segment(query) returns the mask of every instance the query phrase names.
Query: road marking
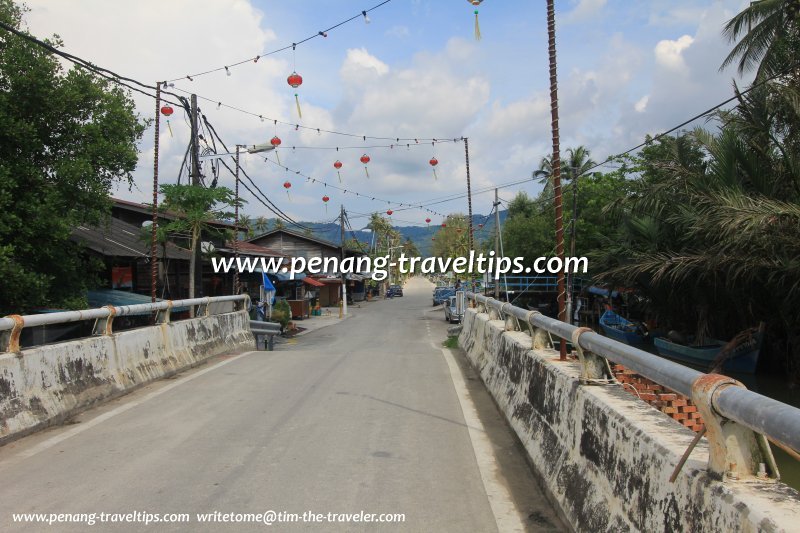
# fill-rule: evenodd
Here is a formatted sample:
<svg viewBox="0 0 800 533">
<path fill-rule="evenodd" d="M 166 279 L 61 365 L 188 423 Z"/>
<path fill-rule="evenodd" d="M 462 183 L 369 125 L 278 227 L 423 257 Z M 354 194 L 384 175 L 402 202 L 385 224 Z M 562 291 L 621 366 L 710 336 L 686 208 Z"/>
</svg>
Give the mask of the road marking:
<svg viewBox="0 0 800 533">
<path fill-rule="evenodd" d="M 141 398 L 125 403 L 90 420 L 82 423 L 65 432 L 61 433 L 25 450 L 20 451 L 13 457 L 22 459 L 29 458 L 87 430 L 103 422 L 142 404 L 179 386 L 250 354 L 257 353 L 252 351 L 240 354 L 221 361 L 214 365 L 181 378 L 155 391 L 149 393 Z"/>
<path fill-rule="evenodd" d="M 497 478 L 497 461 L 491 444 L 469 393 L 461 371 L 450 350 L 445 348 L 440 349 L 448 365 L 453 383 L 463 414 L 486 494 L 499 531 L 504 532 L 521 532 L 525 531 L 522 518 L 512 499 L 508 490 Z"/>
<path fill-rule="evenodd" d="M 513 501 L 511 495 L 506 486 L 497 479 L 497 459 L 485 428 L 477 413 L 477 410 L 469 394 L 462 372 L 450 350 L 437 345 L 434 341 L 431 333 L 429 320 L 425 320 L 432 347 L 440 349 L 448 366 L 451 378 L 464 418 L 481 478 L 499 532 L 525 532 L 523 518 Z"/>
</svg>

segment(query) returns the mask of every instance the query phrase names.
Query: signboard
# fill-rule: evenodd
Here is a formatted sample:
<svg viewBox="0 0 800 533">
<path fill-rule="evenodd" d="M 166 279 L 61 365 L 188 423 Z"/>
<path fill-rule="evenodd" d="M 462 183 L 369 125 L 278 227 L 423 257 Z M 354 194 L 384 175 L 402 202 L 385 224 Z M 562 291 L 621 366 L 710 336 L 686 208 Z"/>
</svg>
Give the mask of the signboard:
<svg viewBox="0 0 800 533">
<path fill-rule="evenodd" d="M 133 282 L 132 267 L 124 267 L 116 266 L 112 268 L 111 276 L 112 280 L 112 289 L 133 289 Z"/>
</svg>

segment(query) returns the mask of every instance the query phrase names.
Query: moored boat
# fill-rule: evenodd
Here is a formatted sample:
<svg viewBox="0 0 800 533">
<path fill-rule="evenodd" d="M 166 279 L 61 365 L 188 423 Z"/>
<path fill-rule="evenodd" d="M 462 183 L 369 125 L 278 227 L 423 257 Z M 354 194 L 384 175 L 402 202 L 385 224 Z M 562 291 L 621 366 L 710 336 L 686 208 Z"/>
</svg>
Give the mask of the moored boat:
<svg viewBox="0 0 800 533">
<path fill-rule="evenodd" d="M 663 337 L 654 339 L 655 347 L 661 356 L 707 369 L 714 367 L 722 349 L 727 343 L 721 340 L 711 339 L 704 345 L 682 345 Z M 730 354 L 725 358 L 722 367 L 725 371 L 751 374 L 755 372 L 757 365 L 764 332 L 760 330 L 732 349 Z"/>
<path fill-rule="evenodd" d="M 605 311 L 598 321 L 605 335 L 610 338 L 629 345 L 640 345 L 647 342 L 647 336 L 641 325 L 635 323 L 625 318 L 609 309 Z"/>
</svg>

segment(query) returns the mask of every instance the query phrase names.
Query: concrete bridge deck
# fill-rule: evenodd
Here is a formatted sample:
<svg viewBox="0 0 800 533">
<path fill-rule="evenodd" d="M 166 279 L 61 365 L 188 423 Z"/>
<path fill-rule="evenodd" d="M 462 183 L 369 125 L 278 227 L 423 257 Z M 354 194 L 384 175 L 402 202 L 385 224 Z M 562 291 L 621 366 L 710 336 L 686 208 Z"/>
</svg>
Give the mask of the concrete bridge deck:
<svg viewBox="0 0 800 533">
<path fill-rule="evenodd" d="M 262 513 L 270 510 L 292 513 L 403 513 L 406 521 L 400 524 L 324 523 L 274 523 L 275 531 L 559 531 L 563 528 L 533 479 L 520 448 L 476 375 L 458 353 L 441 349 L 447 328 L 441 309 L 430 307 L 430 285 L 416 278 L 407 285 L 404 298 L 363 303 L 348 320 L 277 345 L 275 352 L 250 352 L 214 357 L 202 366 L 148 386 L 76 416 L 70 423 L 43 431 L 0 447 L 0 531 L 88 531 L 86 523 L 14 523 L 12 513 L 190 513 L 190 522 L 150 525 L 151 531 L 262 531 L 264 524 L 198 523 L 194 513 Z M 138 531 L 146 528 L 143 523 L 96 524 L 97 531 Z"/>
</svg>

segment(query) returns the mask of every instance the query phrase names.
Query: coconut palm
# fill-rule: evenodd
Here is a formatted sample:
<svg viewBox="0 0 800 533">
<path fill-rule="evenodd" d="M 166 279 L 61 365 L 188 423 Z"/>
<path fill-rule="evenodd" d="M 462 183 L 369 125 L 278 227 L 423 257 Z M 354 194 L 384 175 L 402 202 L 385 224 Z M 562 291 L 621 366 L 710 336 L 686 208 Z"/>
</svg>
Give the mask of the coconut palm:
<svg viewBox="0 0 800 533">
<path fill-rule="evenodd" d="M 787 67 L 793 67 L 796 74 L 800 37 L 800 0 L 759 0 L 751 2 L 749 6 L 730 20 L 724 27 L 724 35 L 735 45 L 723 63 L 722 69 L 736 62 L 739 73 L 755 70 L 757 81 L 786 71 Z"/>
<path fill-rule="evenodd" d="M 254 230 L 259 234 L 266 232 L 269 226 L 269 221 L 264 215 L 257 217 L 253 225 Z"/>
</svg>

